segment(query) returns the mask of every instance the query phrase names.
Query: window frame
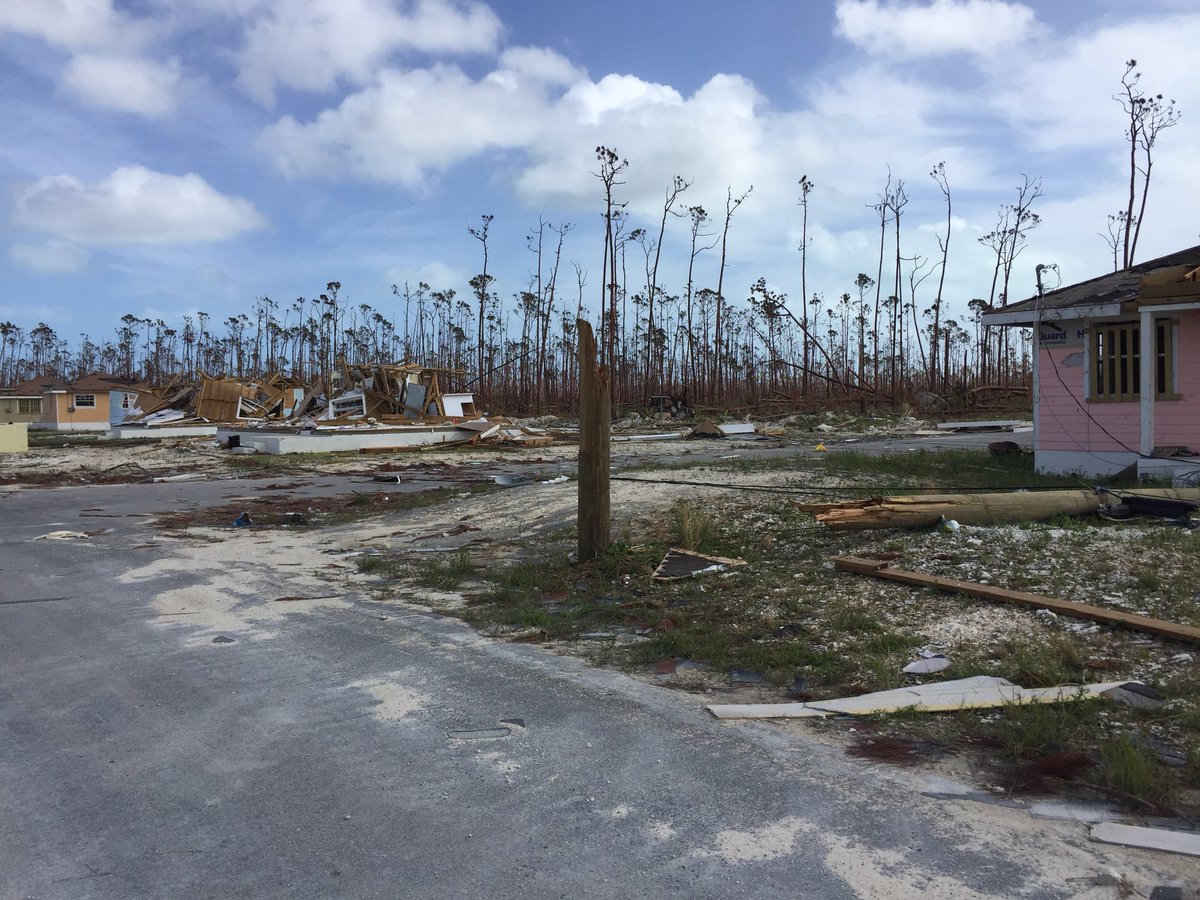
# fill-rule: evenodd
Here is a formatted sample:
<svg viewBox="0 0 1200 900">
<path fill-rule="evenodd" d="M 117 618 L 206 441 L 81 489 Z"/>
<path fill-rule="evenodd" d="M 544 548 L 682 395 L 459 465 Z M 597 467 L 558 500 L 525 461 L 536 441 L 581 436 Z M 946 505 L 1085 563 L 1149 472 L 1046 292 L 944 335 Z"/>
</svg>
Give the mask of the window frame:
<svg viewBox="0 0 1200 900">
<path fill-rule="evenodd" d="M 72 406 L 77 409 L 93 409 L 97 408 L 97 401 L 96 394 L 92 393 L 74 394 L 72 400 Z"/>
<path fill-rule="evenodd" d="M 1087 367 L 1086 374 L 1086 397 L 1089 403 L 1124 403 L 1141 402 L 1140 319 L 1089 324 L 1086 330 Z M 1169 317 L 1154 318 L 1155 331 L 1155 400 L 1177 400 L 1175 361 L 1177 338 L 1177 323 Z"/>
<path fill-rule="evenodd" d="M 36 397 L 32 398 L 17 398 L 18 403 L 17 410 L 17 415 L 40 415 L 42 412 L 42 399 Z"/>
</svg>

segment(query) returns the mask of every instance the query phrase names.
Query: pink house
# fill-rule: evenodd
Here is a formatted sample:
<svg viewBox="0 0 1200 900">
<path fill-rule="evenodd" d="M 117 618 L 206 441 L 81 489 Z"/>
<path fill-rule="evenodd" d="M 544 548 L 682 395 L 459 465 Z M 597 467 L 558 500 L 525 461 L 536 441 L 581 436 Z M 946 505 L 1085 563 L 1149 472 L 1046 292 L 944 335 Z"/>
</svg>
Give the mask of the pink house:
<svg viewBox="0 0 1200 900">
<path fill-rule="evenodd" d="M 1200 247 L 1195 247 L 1060 289 L 982 315 L 984 325 L 1033 328 L 1036 335 L 1033 376 L 1035 466 L 1038 471 L 1096 476 L 1112 474 L 1136 463 L 1140 476 L 1200 478 Z"/>
</svg>

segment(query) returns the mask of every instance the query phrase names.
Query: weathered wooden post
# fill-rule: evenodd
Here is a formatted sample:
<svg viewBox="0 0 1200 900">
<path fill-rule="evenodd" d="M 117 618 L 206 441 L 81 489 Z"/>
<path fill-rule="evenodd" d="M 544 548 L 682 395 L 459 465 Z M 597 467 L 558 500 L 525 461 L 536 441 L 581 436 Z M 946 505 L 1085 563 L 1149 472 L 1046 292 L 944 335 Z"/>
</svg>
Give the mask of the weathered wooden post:
<svg viewBox="0 0 1200 900">
<path fill-rule="evenodd" d="M 610 403 L 608 367 L 598 365 L 596 341 L 590 324 L 582 319 L 577 319 L 580 407 L 580 445 L 578 461 L 578 500 L 577 521 L 579 562 L 589 561 L 604 553 L 610 542 Z"/>
</svg>

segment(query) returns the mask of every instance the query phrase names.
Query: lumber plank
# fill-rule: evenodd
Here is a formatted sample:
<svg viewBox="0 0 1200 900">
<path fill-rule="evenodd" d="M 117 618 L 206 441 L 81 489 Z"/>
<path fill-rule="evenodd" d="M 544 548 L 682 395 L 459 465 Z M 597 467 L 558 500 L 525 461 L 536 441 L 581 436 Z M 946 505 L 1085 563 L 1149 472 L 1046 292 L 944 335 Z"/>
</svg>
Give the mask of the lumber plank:
<svg viewBox="0 0 1200 900">
<path fill-rule="evenodd" d="M 1033 593 L 899 569 L 878 560 L 855 557 L 834 557 L 833 562 L 836 570 L 894 581 L 917 587 L 932 587 L 943 591 L 962 594 L 979 599 L 1010 603 L 1022 606 L 1048 609 L 1058 614 L 1123 627 L 1150 634 L 1200 644 L 1200 628 L 1077 602 L 1063 600 Z"/>
</svg>

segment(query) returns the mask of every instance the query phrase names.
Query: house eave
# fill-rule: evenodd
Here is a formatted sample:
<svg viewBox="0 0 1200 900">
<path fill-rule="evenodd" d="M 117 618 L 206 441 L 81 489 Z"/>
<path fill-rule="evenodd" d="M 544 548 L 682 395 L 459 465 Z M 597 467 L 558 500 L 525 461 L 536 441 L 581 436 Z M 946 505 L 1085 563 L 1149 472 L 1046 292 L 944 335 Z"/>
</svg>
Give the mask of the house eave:
<svg viewBox="0 0 1200 900">
<path fill-rule="evenodd" d="M 1064 307 L 1051 307 L 1039 309 L 1028 309 L 1021 311 L 1000 311 L 983 314 L 981 318 L 984 325 L 1003 327 L 1032 327 L 1037 321 L 1046 322 L 1110 317 L 1121 314 L 1122 304 L 1118 302 L 1110 303 L 1079 305 Z"/>
</svg>

